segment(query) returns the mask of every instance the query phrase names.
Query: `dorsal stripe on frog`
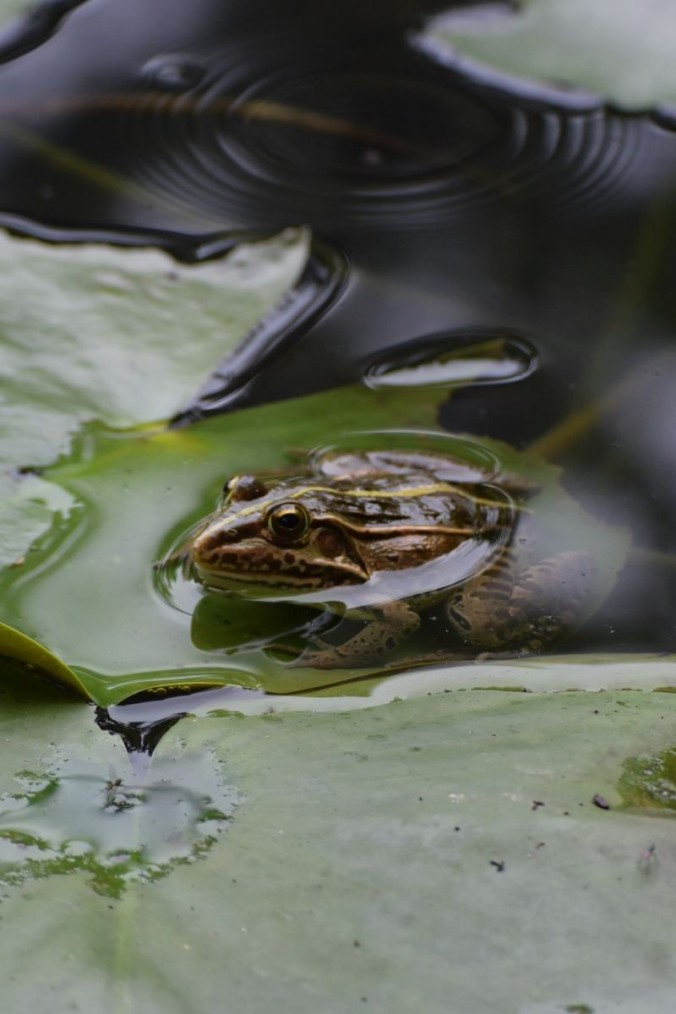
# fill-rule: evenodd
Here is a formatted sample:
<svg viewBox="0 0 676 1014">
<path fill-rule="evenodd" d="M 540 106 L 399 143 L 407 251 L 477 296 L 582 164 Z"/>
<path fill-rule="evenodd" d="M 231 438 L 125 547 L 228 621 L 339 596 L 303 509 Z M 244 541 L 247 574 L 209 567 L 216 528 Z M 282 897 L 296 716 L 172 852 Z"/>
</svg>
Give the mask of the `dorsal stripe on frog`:
<svg viewBox="0 0 676 1014">
<path fill-rule="evenodd" d="M 436 483 L 420 486 L 408 486 L 388 490 L 372 489 L 336 489 L 331 487 L 314 485 L 303 486 L 284 493 L 283 501 L 300 500 L 312 493 L 324 494 L 334 497 L 338 496 L 358 500 L 369 499 L 380 500 L 408 498 L 416 499 L 437 494 L 446 494 L 460 496 L 474 505 L 517 508 L 513 501 L 479 497 L 453 484 L 445 483 Z M 274 488 L 266 499 L 249 502 L 237 512 L 228 515 L 227 519 L 223 519 L 223 527 L 229 527 L 241 519 L 260 512 L 265 503 L 272 505 L 279 501 Z"/>
</svg>

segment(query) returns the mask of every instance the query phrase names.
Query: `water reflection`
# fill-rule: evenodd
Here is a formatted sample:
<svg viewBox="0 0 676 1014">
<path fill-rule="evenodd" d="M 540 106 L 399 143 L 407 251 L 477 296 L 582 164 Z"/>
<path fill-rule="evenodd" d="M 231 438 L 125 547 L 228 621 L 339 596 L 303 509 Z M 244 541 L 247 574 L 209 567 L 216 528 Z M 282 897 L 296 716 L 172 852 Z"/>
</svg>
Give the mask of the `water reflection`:
<svg viewBox="0 0 676 1014">
<path fill-rule="evenodd" d="M 146 187 L 218 216 L 253 223 L 276 218 L 288 221 L 309 221 L 324 228 L 347 227 L 404 229 L 433 223 L 435 216 L 472 197 L 472 176 L 481 172 L 476 160 L 495 147 L 508 143 L 509 117 L 462 90 L 447 88 L 403 47 L 392 45 L 383 50 L 381 38 L 361 36 L 335 39 L 329 52 L 302 36 L 262 36 L 199 55 L 210 70 L 190 96 L 160 99 L 133 92 L 114 124 Z"/>
<path fill-rule="evenodd" d="M 655 170 L 674 158 L 660 130 L 643 118 L 609 113 L 598 100 L 557 107 L 548 96 L 529 95 L 528 100 L 487 84 L 467 69 L 445 65 L 392 31 L 337 22 L 328 40 L 326 23 L 309 19 L 298 25 L 233 32 L 183 52 L 146 54 L 140 66 L 122 62 L 115 68 L 116 86 L 89 97 L 73 95 L 70 88 L 23 96 L 15 83 L 4 102 L 8 144 L 21 143 L 22 129 L 70 139 L 67 148 L 145 186 L 150 206 L 129 205 L 126 212 L 137 226 L 153 213 L 152 204 L 183 228 L 191 214 L 224 227 L 276 228 L 305 221 L 333 236 L 355 238 L 355 230 L 405 232 L 421 229 L 442 230 L 453 220 L 510 202 L 547 208 L 547 215 L 571 208 L 587 213 L 620 204 L 654 178 Z M 107 213 L 125 216 L 123 203 Z M 67 180 L 60 180 L 59 189 L 68 196 Z"/>
<path fill-rule="evenodd" d="M 525 379 L 537 366 L 537 354 L 533 345 L 521 337 L 493 332 L 478 331 L 423 337 L 405 345 L 400 345 L 389 355 L 369 363 L 364 374 L 364 383 L 376 389 L 384 386 L 447 388 L 466 385 L 493 385 Z"/>
<path fill-rule="evenodd" d="M 21 791 L 0 798 L 0 886 L 14 885 L 27 880 L 78 872 L 86 872 L 96 893 L 118 898 L 132 881 L 156 881 L 181 864 L 194 862 L 209 851 L 230 823 L 239 798 L 234 788 L 222 784 L 220 767 L 210 752 L 197 755 L 170 758 L 156 763 L 152 779 L 129 778 L 125 772 L 72 758 L 56 762 L 43 772 L 22 772 L 16 775 Z"/>
</svg>

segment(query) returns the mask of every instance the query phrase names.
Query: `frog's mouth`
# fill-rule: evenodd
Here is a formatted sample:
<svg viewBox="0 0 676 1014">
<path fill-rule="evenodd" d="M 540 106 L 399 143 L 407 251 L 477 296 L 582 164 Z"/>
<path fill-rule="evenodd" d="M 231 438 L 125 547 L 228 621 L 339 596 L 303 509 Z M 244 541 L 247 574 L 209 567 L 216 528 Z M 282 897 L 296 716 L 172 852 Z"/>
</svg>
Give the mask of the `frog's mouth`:
<svg viewBox="0 0 676 1014">
<path fill-rule="evenodd" d="M 309 592 L 341 585 L 358 583 L 351 576 L 337 575 L 335 580 L 330 579 L 325 572 L 314 576 L 304 572 L 295 574 L 288 570 L 270 572 L 248 571 L 241 569 L 234 571 L 220 571 L 210 570 L 193 565 L 193 575 L 200 584 L 208 590 L 223 593 L 254 595 L 259 594 L 267 596 L 276 594 L 287 595 L 291 592 Z"/>
<path fill-rule="evenodd" d="M 368 580 L 370 576 L 364 567 L 347 558 L 325 559 L 314 559 L 298 554 L 287 548 L 278 551 L 270 547 L 256 547 L 255 553 L 248 553 L 245 545 L 220 547 L 207 553 L 192 552 L 191 557 L 191 569 L 196 580 L 209 590 L 240 592 L 245 589 L 251 592 L 258 587 L 268 594 L 277 590 L 281 593 L 292 591 L 309 591 L 348 584 L 359 584 Z"/>
</svg>

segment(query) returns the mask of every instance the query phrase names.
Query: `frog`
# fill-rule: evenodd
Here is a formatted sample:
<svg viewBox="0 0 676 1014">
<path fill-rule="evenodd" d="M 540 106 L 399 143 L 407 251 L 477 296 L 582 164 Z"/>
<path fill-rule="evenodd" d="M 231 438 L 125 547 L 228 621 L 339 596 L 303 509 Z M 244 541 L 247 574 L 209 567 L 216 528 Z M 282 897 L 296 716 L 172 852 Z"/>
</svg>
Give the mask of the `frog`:
<svg viewBox="0 0 676 1014">
<path fill-rule="evenodd" d="M 419 628 L 425 611 L 440 608 L 449 636 L 449 649 L 459 657 L 480 658 L 541 652 L 579 622 L 584 615 L 593 568 L 589 553 L 573 548 L 534 558 L 529 539 L 522 536 L 529 524 L 530 504 L 539 487 L 514 476 L 462 470 L 452 458 L 440 452 L 378 449 L 334 452 L 315 457 L 299 472 L 268 475 L 240 474 L 227 480 L 219 508 L 197 526 L 184 553 L 184 572 L 209 592 L 267 598 L 309 599 L 322 610 L 360 622 L 359 629 L 340 644 L 329 644 L 314 630 L 308 631 L 308 646 L 289 664 L 324 669 L 365 666 L 384 661 Z"/>
</svg>

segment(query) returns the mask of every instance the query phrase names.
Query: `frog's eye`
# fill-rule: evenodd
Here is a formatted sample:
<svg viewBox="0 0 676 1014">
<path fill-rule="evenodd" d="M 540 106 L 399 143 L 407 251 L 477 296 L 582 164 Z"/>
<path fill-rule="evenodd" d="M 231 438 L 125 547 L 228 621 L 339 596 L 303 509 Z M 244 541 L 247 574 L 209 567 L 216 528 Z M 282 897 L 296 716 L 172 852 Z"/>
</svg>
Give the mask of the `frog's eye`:
<svg viewBox="0 0 676 1014">
<path fill-rule="evenodd" d="M 308 530 L 310 526 L 310 519 L 307 510 L 302 506 L 293 502 L 277 504 L 269 513 L 267 519 L 268 528 L 276 536 L 289 541 L 299 540 Z"/>
</svg>

